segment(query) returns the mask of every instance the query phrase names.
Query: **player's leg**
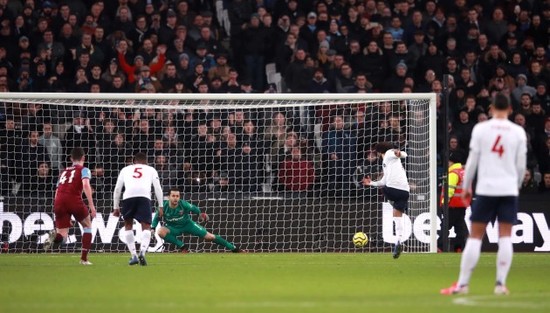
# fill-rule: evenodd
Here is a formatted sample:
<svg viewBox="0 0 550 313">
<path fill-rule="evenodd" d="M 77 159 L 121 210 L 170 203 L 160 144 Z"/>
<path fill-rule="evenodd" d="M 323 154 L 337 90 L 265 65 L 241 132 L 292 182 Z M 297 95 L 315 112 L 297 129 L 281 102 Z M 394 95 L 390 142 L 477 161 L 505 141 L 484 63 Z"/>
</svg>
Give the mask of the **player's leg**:
<svg viewBox="0 0 550 313">
<path fill-rule="evenodd" d="M 84 218 L 84 219 L 80 220 L 80 224 L 82 225 L 83 229 L 83 234 L 81 239 L 82 247 L 81 257 L 80 264 L 87 265 L 92 265 L 92 264 L 88 259 L 88 254 L 91 248 L 92 234 L 91 220 L 89 215 Z"/>
<path fill-rule="evenodd" d="M 517 218 L 518 202 L 518 197 L 506 197 L 501 199 L 501 202 L 498 209 L 499 233 L 499 239 L 496 266 L 496 275 L 495 294 L 500 295 L 507 295 L 509 292 L 506 286 L 506 280 L 512 263 L 513 255 L 513 246 L 511 237 L 512 233 L 512 228 L 515 223 Z"/>
<path fill-rule="evenodd" d="M 183 241 L 179 240 L 178 237 L 179 236 L 183 233 L 183 229 L 175 228 L 174 227 L 162 226 L 157 232 L 160 237 L 166 242 L 174 244 L 180 251 L 180 252 L 185 253 L 189 252 L 186 245 L 185 245 Z"/>
<path fill-rule="evenodd" d="M 222 246 L 232 251 L 237 251 L 238 249 L 231 243 L 226 240 L 222 237 L 208 232 L 205 228 L 195 222 L 191 222 L 187 224 L 185 229 L 185 233 L 191 234 L 198 237 L 203 239 L 206 241 L 210 241 Z"/>
<path fill-rule="evenodd" d="M 129 198 L 122 201 L 121 208 L 121 213 L 123 217 L 124 223 L 124 237 L 131 256 L 129 263 L 129 265 L 133 265 L 138 264 L 138 259 L 136 249 L 135 238 L 133 229 L 134 217 L 136 211 L 134 198 Z"/>
<path fill-rule="evenodd" d="M 82 247 L 81 258 L 80 263 L 84 265 L 91 265 L 92 263 L 88 261 L 88 254 L 91 248 L 92 234 L 91 220 L 88 209 L 87 209 L 82 202 L 82 206 L 74 212 L 75 219 L 79 221 L 83 228 L 83 234 L 81 240 Z"/>
<path fill-rule="evenodd" d="M 68 231 L 72 224 L 70 219 L 72 214 L 68 211 L 62 203 L 55 205 L 54 210 L 55 224 L 53 230 L 49 232 L 49 235 L 45 242 L 43 247 L 46 252 L 51 249 L 55 249 L 65 242 L 68 235 Z"/>
<path fill-rule="evenodd" d="M 402 244 L 403 240 L 404 225 L 403 214 L 408 210 L 408 204 L 409 192 L 389 187 L 385 187 L 384 192 L 388 200 L 392 201 L 393 211 L 393 217 L 395 225 L 396 238 L 396 242 L 393 249 L 393 258 L 395 259 L 399 258 L 403 248 Z"/>
<path fill-rule="evenodd" d="M 138 256 L 139 261 L 140 265 L 145 266 L 148 264 L 145 258 L 145 255 L 150 244 L 151 238 L 152 208 L 151 204 L 151 200 L 146 198 L 136 198 L 138 202 L 137 207 L 135 218 L 137 220 L 141 223 L 142 228 L 140 250 Z"/>
<path fill-rule="evenodd" d="M 473 204 L 472 209 L 472 214 L 470 218 L 472 222 L 470 234 L 466 242 L 461 258 L 459 279 L 457 283 L 448 288 L 440 290 L 440 293 L 448 295 L 457 294 L 464 294 L 468 293 L 468 286 L 473 272 L 478 262 L 481 251 L 482 241 L 488 222 L 494 219 L 496 215 L 495 204 L 493 197 L 480 196 L 478 195 L 476 200 Z"/>
</svg>

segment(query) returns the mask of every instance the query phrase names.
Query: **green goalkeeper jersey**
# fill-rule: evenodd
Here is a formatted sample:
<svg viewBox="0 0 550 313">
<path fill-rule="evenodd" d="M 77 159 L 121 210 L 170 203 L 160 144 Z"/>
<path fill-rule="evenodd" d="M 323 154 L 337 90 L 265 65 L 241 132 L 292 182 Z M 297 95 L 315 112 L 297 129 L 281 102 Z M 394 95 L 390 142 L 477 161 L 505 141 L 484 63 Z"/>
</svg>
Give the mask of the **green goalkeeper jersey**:
<svg viewBox="0 0 550 313">
<path fill-rule="evenodd" d="M 170 207 L 170 203 L 167 199 L 163 204 L 164 217 L 164 221 L 168 226 L 175 227 L 181 227 L 192 221 L 190 215 L 191 211 L 196 214 L 200 214 L 201 210 L 196 206 L 184 200 L 179 200 L 178 205 L 174 208 Z M 151 226 L 155 229 L 159 222 L 158 210 L 154 216 Z"/>
</svg>

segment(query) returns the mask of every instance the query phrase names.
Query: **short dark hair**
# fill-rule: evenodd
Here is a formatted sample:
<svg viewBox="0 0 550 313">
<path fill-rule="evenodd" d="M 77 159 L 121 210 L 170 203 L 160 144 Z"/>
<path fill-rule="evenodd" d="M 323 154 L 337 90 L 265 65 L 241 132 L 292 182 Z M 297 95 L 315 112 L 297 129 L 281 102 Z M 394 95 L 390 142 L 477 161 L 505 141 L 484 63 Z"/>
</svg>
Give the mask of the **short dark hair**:
<svg viewBox="0 0 550 313">
<path fill-rule="evenodd" d="M 80 161 L 85 156 L 85 152 L 83 148 L 79 147 L 76 147 L 71 150 L 71 159 L 74 161 Z"/>
<path fill-rule="evenodd" d="M 493 105 L 496 110 L 504 111 L 509 109 L 510 105 L 509 99 L 504 95 L 499 93 L 495 97 Z"/>
<path fill-rule="evenodd" d="M 134 158 L 134 162 L 138 163 L 142 163 L 143 164 L 147 163 L 147 158 L 146 154 L 142 152 L 139 152 L 135 154 Z"/>
<path fill-rule="evenodd" d="M 389 142 L 379 142 L 379 143 L 375 145 L 375 151 L 379 153 L 385 154 L 388 150 L 393 149 L 393 144 L 392 144 Z"/>
<path fill-rule="evenodd" d="M 171 192 L 176 192 L 180 193 L 180 192 L 179 188 L 175 187 L 171 187 L 169 191 L 169 194 L 173 193 Z"/>
</svg>

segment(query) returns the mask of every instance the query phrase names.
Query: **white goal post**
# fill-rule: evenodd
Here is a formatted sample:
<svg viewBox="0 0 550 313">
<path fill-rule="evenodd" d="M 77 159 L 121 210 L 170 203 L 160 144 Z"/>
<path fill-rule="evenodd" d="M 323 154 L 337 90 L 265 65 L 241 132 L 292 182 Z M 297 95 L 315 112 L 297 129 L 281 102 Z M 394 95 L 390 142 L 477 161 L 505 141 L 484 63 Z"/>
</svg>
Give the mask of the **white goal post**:
<svg viewBox="0 0 550 313">
<path fill-rule="evenodd" d="M 53 228 L 52 200 L 58 173 L 69 163 L 68 154 L 73 146 L 83 147 L 87 154 L 86 164 L 92 172 L 92 183 L 98 213 L 93 222 L 93 251 L 126 251 L 123 239 L 118 235 L 123 223 L 111 214 L 113 186 L 120 168 L 131 162 L 134 153 L 145 152 L 159 173 L 166 197 L 170 188 L 180 188 L 183 197 L 208 213 L 212 220 L 204 225 L 211 232 L 222 235 L 242 248 L 257 252 L 389 252 L 395 239 L 391 208 L 378 188 L 366 187 L 361 184 L 362 177 L 379 178 L 381 173 L 381 162 L 372 151 L 377 142 L 388 141 L 409 154 L 403 161 L 411 186 L 409 209 L 405 223 L 405 252 L 436 252 L 439 221 L 437 216 L 436 147 L 436 93 L 384 94 L 139 94 L 49 93 L 0 93 L 0 179 L 0 238 L 5 252 L 40 252 L 48 231 Z M 187 235 L 182 240 L 195 251 L 224 251 L 220 248 Z M 81 228 L 74 227 L 61 251 L 78 251 Z M 355 248 L 350 238 L 358 231 L 365 231 L 371 241 L 363 248 Z M 151 244 L 150 251 L 169 251 L 174 249 L 157 237 Z M 142 231 L 136 223 L 136 232 Z"/>
</svg>

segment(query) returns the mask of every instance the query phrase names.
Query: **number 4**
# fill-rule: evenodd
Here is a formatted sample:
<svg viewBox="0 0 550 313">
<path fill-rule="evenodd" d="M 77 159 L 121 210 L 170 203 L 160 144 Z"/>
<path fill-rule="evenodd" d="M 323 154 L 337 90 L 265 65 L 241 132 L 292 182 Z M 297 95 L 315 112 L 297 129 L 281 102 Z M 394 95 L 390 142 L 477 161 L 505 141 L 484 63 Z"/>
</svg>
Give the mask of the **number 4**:
<svg viewBox="0 0 550 313">
<path fill-rule="evenodd" d="M 491 150 L 491 152 L 494 152 L 499 154 L 499 157 L 502 157 L 502 155 L 504 152 L 504 148 L 502 144 L 499 144 L 501 139 L 501 135 L 498 135 L 495 141 Z"/>
</svg>

